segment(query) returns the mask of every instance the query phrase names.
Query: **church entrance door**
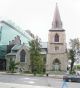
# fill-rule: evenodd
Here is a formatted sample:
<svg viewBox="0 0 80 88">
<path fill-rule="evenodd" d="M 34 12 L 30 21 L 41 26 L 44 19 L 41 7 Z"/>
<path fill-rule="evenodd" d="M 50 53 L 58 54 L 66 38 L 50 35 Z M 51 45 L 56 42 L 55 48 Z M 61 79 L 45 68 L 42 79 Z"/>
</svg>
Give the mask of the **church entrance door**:
<svg viewBox="0 0 80 88">
<path fill-rule="evenodd" d="M 54 68 L 57 72 L 58 71 L 60 67 L 58 63 L 55 63 Z"/>
<path fill-rule="evenodd" d="M 60 70 L 60 61 L 57 59 L 56 58 L 53 62 L 53 70 L 58 71 Z"/>
</svg>

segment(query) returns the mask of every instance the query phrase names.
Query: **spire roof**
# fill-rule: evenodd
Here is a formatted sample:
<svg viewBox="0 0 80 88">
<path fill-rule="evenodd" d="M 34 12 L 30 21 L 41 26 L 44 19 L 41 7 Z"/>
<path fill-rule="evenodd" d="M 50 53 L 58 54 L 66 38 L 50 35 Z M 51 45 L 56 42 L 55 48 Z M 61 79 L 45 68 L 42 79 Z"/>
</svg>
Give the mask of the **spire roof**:
<svg viewBox="0 0 80 88">
<path fill-rule="evenodd" d="M 56 4 L 56 8 L 55 9 L 54 16 L 52 24 L 53 29 L 54 28 L 62 28 L 62 21 L 61 20 L 59 11 L 57 3 Z"/>
</svg>

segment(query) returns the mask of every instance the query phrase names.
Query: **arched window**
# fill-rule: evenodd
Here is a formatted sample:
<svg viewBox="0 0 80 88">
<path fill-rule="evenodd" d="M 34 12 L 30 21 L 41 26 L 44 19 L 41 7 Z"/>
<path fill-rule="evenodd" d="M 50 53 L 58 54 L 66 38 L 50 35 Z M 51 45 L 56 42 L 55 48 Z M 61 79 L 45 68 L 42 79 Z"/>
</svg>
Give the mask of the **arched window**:
<svg viewBox="0 0 80 88">
<path fill-rule="evenodd" d="M 55 42 L 59 42 L 59 35 L 57 34 L 55 34 Z"/>
<path fill-rule="evenodd" d="M 25 54 L 26 56 L 25 50 L 22 50 L 20 53 L 20 62 L 25 62 Z"/>
</svg>

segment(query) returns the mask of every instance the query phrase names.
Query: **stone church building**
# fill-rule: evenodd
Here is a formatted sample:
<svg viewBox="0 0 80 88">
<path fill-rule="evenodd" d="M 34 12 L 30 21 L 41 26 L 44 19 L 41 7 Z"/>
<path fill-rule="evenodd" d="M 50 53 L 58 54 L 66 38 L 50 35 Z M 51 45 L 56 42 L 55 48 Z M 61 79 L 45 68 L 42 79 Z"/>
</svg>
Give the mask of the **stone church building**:
<svg viewBox="0 0 80 88">
<path fill-rule="evenodd" d="M 2 25 L 0 29 L 0 70 L 8 70 L 9 68 L 8 69 L 9 65 L 9 61 L 12 59 L 16 61 L 14 62 L 20 62 L 20 65 L 19 65 L 17 70 L 19 71 L 21 69 L 24 71 L 30 71 L 30 59 L 29 46 L 28 42 L 32 40 L 34 37 L 31 36 L 32 34 L 26 31 L 27 32 L 22 32 L 20 29 L 9 23 L 5 21 L 2 21 L 0 22 Z M 67 69 L 68 62 L 67 53 L 66 39 L 65 30 L 63 28 L 62 22 L 60 16 L 59 10 L 57 4 L 56 5 L 55 11 L 54 13 L 54 17 L 52 22 L 52 26 L 50 30 L 49 29 L 48 39 L 48 43 L 44 42 L 41 42 L 41 53 L 43 57 L 44 65 L 44 69 L 46 69 L 46 71 L 56 71 L 54 70 L 58 71 L 58 70 L 62 71 L 66 71 Z"/>
<path fill-rule="evenodd" d="M 59 10 L 57 5 L 56 3 L 55 13 L 54 11 L 54 16 L 52 24 L 52 28 L 49 30 L 48 39 L 48 45 L 47 49 L 48 51 L 46 63 L 46 70 L 48 71 L 52 71 L 57 70 L 66 71 L 67 69 L 68 58 L 67 57 L 67 52 L 66 39 L 65 30 L 63 28 L 62 22 L 60 16 Z"/>
</svg>

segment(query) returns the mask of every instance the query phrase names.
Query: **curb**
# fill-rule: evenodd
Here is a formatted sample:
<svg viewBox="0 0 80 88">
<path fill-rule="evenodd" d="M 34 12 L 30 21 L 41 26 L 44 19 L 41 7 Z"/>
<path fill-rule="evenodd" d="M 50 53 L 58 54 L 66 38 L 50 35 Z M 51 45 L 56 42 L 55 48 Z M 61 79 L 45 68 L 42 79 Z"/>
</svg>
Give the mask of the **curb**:
<svg viewBox="0 0 80 88">
<path fill-rule="evenodd" d="M 10 73 L 4 72 L 0 72 L 0 75 L 11 75 L 22 76 L 35 77 L 47 77 L 58 79 L 63 79 L 63 75 L 50 75 L 46 76 L 46 74 L 44 75 L 38 75 L 38 74 L 35 76 L 33 75 L 35 74 L 29 74 L 17 73 Z"/>
</svg>

